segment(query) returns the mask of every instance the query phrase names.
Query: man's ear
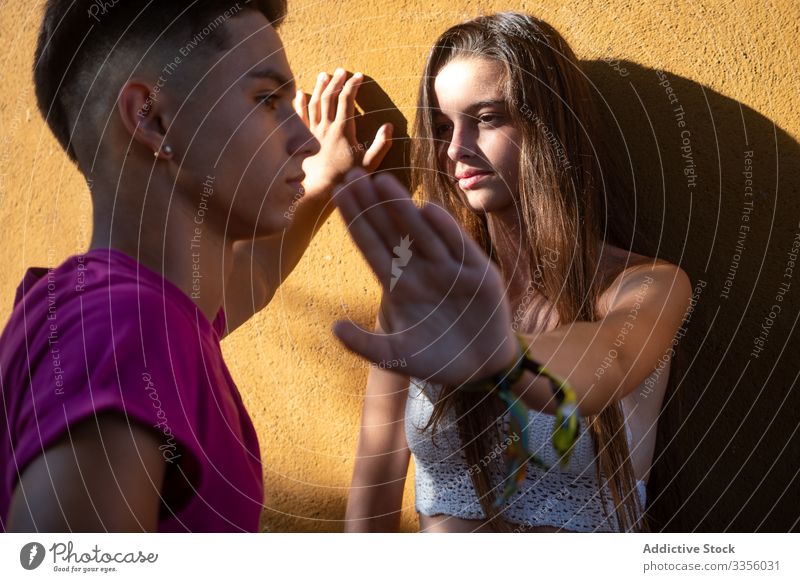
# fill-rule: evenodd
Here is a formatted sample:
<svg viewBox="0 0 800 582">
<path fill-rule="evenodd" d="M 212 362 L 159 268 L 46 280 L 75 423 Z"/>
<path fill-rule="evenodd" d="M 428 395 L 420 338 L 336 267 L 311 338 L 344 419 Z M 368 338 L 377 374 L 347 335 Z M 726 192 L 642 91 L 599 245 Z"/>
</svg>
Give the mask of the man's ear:
<svg viewBox="0 0 800 582">
<path fill-rule="evenodd" d="M 124 127 L 131 135 L 133 141 L 139 144 L 151 152 L 163 155 L 162 150 L 165 146 L 166 128 L 167 124 L 164 119 L 163 104 L 159 102 L 158 88 L 141 79 L 131 79 L 122 87 L 117 101 L 119 114 Z"/>
</svg>

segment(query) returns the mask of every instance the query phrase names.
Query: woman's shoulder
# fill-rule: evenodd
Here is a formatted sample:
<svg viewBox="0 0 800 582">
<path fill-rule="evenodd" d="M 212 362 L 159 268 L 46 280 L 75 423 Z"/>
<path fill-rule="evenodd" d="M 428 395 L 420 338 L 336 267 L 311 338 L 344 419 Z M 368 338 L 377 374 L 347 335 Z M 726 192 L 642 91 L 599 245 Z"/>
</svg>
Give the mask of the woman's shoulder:
<svg viewBox="0 0 800 582">
<path fill-rule="evenodd" d="M 601 275 L 603 281 L 602 290 L 598 297 L 598 313 L 602 317 L 611 309 L 620 295 L 634 288 L 638 288 L 646 285 L 648 289 L 656 288 L 682 299 L 684 295 L 691 296 L 691 284 L 688 276 L 682 268 L 665 260 L 643 255 L 604 243 L 599 262 Z"/>
</svg>

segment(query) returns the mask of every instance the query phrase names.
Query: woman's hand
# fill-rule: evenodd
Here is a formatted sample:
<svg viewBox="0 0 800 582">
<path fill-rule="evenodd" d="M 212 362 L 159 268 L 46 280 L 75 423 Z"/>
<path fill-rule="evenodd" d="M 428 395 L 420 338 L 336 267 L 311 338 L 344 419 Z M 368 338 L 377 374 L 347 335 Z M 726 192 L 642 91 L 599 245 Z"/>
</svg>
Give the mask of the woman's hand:
<svg viewBox="0 0 800 582">
<path fill-rule="evenodd" d="M 311 196 L 330 193 L 333 187 L 343 179 L 346 172 L 356 166 L 362 166 L 369 172 L 375 171 L 391 148 L 392 125 L 388 123 L 380 127 L 370 148 L 356 140 L 355 101 L 360 86 L 364 79 L 360 72 L 347 79 L 347 72 L 338 68 L 332 78 L 323 72 L 318 76 L 316 86 L 307 104 L 305 92 L 298 91 L 294 104 L 295 109 L 321 145 L 320 153 L 304 160 L 303 169 L 307 176 L 304 185 L 306 193 Z"/>
<path fill-rule="evenodd" d="M 345 186 L 336 193 L 333 200 L 342 213 L 351 235 L 379 280 L 383 290 L 381 321 L 384 333 L 369 332 L 350 322 L 337 322 L 333 332 L 351 350 L 374 363 L 404 361 L 402 373 L 444 384 L 454 384 L 481 379 L 509 367 L 518 353 L 518 344 L 511 327 L 510 313 L 501 276 L 486 254 L 460 228 L 447 212 L 431 204 L 418 210 L 404 186 L 387 174 L 372 179 L 361 170 L 353 170 L 348 174 Z"/>
</svg>

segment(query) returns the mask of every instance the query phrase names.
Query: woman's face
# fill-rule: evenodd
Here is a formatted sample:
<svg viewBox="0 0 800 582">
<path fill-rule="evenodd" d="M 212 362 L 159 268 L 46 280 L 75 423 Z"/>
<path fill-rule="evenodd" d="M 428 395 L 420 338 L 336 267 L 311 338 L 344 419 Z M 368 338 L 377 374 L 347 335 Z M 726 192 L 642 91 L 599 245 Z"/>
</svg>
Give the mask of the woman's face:
<svg viewBox="0 0 800 582">
<path fill-rule="evenodd" d="M 441 69 L 434 81 L 435 100 L 434 107 L 434 136 L 439 144 L 439 165 L 457 185 L 471 208 L 476 211 L 486 213 L 507 211 L 512 208 L 518 185 L 521 134 L 510 118 L 502 85 L 506 74 L 505 67 L 497 61 L 480 58 L 457 58 Z"/>
</svg>

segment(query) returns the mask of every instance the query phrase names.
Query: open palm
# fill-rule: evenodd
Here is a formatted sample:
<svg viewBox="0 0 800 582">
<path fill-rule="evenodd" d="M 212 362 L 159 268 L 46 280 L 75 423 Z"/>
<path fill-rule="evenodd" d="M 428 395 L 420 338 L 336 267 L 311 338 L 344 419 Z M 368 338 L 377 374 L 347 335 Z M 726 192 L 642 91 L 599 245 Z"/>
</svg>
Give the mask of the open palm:
<svg viewBox="0 0 800 582">
<path fill-rule="evenodd" d="M 294 101 L 295 110 L 321 145 L 319 153 L 306 159 L 302 165 L 307 177 L 303 184 L 306 192 L 312 196 L 320 192 L 329 192 L 332 185 L 340 182 L 347 171 L 357 165 L 364 167 L 369 173 L 375 171 L 391 148 L 392 123 L 382 124 L 369 148 L 358 142 L 356 134 L 356 97 L 365 77 L 359 72 L 348 79 L 346 71 L 338 69 L 331 78 L 322 72 L 318 77 L 316 85 L 308 103 L 304 93 L 299 90 Z"/>
<path fill-rule="evenodd" d="M 403 361 L 402 373 L 444 384 L 458 384 L 492 375 L 510 365 L 517 353 L 518 347 L 512 331 L 510 313 L 500 274 L 485 254 L 455 222 L 447 212 L 433 205 L 418 209 L 403 186 L 389 174 L 371 178 L 360 169 L 348 173 L 346 184 L 334 197 L 352 237 L 381 283 L 383 290 L 381 313 L 383 333 L 369 332 L 349 322 L 337 322 L 333 331 L 348 348 L 374 363 Z"/>
</svg>

